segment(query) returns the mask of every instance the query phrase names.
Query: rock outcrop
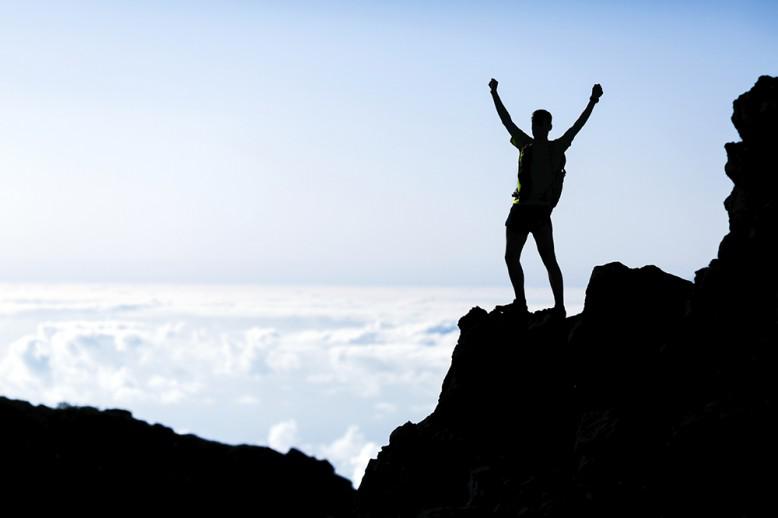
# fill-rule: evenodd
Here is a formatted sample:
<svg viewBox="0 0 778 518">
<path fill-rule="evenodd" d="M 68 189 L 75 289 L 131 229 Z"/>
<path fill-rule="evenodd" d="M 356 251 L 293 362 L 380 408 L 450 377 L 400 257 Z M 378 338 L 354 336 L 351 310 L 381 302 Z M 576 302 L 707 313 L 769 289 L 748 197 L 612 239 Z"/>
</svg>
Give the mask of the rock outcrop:
<svg viewBox="0 0 778 518">
<path fill-rule="evenodd" d="M 773 496 L 778 479 L 777 358 L 778 340 L 778 78 L 762 76 L 750 91 L 735 100 L 732 120 L 743 141 L 727 144 L 726 173 L 735 185 L 725 203 L 731 230 L 723 239 L 716 259 L 696 274 L 694 284 L 649 266 L 632 270 L 616 262 L 594 268 L 582 313 L 560 322 L 538 312 L 527 320 L 503 307 L 488 313 L 477 306 L 458 322 L 461 332 L 436 410 L 419 424 L 407 423 L 393 431 L 389 443 L 369 465 L 358 494 L 358 515 L 365 517 L 545 516 L 562 517 L 777 516 L 778 504 Z"/>
<path fill-rule="evenodd" d="M 328 462 L 311 458 L 296 450 L 281 454 L 269 448 L 243 445 L 232 446 L 202 439 L 193 435 L 181 435 L 159 424 L 152 425 L 134 418 L 125 410 L 99 410 L 89 407 L 67 407 L 55 409 L 0 397 L 0 493 L 6 506 L 20 507 L 19 515 L 54 509 L 61 513 L 72 512 L 107 515 L 119 512 L 175 511 L 177 515 L 186 512 L 217 511 L 217 516 L 232 516 L 246 513 L 258 516 L 289 517 L 344 517 L 353 515 L 354 491 L 349 481 L 336 475 Z"/>
</svg>

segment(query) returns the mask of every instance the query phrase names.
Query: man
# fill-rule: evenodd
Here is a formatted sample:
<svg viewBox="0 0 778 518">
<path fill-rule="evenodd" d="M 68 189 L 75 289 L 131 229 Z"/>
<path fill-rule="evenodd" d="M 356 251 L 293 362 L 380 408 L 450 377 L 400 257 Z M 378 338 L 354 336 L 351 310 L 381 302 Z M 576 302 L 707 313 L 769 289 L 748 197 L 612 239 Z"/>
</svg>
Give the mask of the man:
<svg viewBox="0 0 778 518">
<path fill-rule="evenodd" d="M 510 212 L 506 222 L 506 247 L 505 258 L 515 295 L 514 308 L 526 314 L 527 309 L 524 287 L 524 277 L 520 257 L 528 235 L 532 233 L 540 256 L 547 270 L 555 302 L 552 314 L 564 318 L 566 314 L 564 304 L 562 275 L 555 256 L 550 214 L 560 194 L 565 158 L 564 153 L 570 146 L 574 138 L 586 122 L 603 92 L 600 84 L 594 84 L 588 104 L 576 122 L 558 139 L 549 141 L 548 136 L 552 126 L 550 113 L 545 110 L 536 110 L 532 116 L 532 138 L 513 123 L 497 92 L 498 81 L 492 78 L 489 85 L 494 103 L 501 121 L 511 135 L 510 143 L 520 150 L 519 167 L 519 180 Z"/>
</svg>

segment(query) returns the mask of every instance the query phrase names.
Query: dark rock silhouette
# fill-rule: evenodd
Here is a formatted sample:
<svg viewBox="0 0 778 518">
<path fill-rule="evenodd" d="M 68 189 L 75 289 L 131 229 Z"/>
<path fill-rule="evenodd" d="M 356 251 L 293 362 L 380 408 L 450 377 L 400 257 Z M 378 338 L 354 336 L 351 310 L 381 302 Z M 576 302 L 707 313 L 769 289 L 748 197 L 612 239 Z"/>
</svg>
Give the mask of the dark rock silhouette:
<svg viewBox="0 0 778 518">
<path fill-rule="evenodd" d="M 778 338 L 778 78 L 762 76 L 750 91 L 735 100 L 732 120 L 743 141 L 727 144 L 726 173 L 735 185 L 725 203 L 731 230 L 723 239 L 716 259 L 696 274 L 694 284 L 649 266 L 634 270 L 616 262 L 594 268 L 582 313 L 560 322 L 543 311 L 527 316 L 503 306 L 489 313 L 476 306 L 458 322 L 461 332 L 436 410 L 419 424 L 407 423 L 392 432 L 389 443 L 369 465 L 358 494 L 358 515 L 365 517 L 437 517 L 482 516 L 563 517 L 778 516 L 777 486 L 778 446 L 777 396 Z"/>
<path fill-rule="evenodd" d="M 292 517 L 344 517 L 353 515 L 354 491 L 349 481 L 336 475 L 328 462 L 311 458 L 294 449 L 284 455 L 269 448 L 245 445 L 231 446 L 188 435 L 181 435 L 166 427 L 137 420 L 125 410 L 99 410 L 89 407 L 69 407 L 54 409 L 0 397 L 0 490 L 6 505 L 20 505 L 29 509 L 55 508 L 60 511 L 107 511 L 111 508 L 146 512 L 173 508 L 177 511 L 219 509 L 219 516 L 237 515 L 242 508 L 255 516 Z"/>
</svg>

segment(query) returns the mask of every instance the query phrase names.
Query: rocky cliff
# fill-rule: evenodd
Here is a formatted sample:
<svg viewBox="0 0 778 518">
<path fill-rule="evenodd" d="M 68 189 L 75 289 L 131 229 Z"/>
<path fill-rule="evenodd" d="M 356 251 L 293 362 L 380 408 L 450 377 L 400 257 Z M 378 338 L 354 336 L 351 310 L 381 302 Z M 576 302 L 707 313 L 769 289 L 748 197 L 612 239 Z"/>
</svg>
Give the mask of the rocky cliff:
<svg viewBox="0 0 778 518">
<path fill-rule="evenodd" d="M 629 516 L 777 516 L 778 506 L 774 497 L 778 474 L 777 376 L 778 320 L 778 78 L 762 76 L 752 89 L 735 100 L 732 120 L 743 141 L 726 145 L 728 160 L 725 171 L 735 186 L 724 204 L 729 215 L 730 231 L 722 240 L 717 258 L 697 273 L 693 284 L 650 266 L 632 269 L 618 263 L 595 267 L 587 290 L 583 313 L 558 323 L 539 312 L 524 319 L 507 308 L 488 312 L 476 306 L 458 322 L 461 332 L 436 410 L 419 424 L 407 423 L 393 431 L 388 445 L 371 461 L 357 496 L 360 517 L 542 516 L 546 517 Z"/>
<path fill-rule="evenodd" d="M 0 494 L 6 508 L 20 509 L 14 515 L 34 514 L 47 510 L 107 515 L 120 512 L 172 511 L 179 515 L 185 512 L 217 512 L 216 516 L 231 516 L 246 513 L 256 516 L 323 517 L 353 516 L 354 491 L 350 482 L 336 475 L 328 462 L 311 458 L 294 449 L 285 455 L 264 447 L 227 445 L 202 439 L 193 435 L 181 435 L 162 425 L 152 425 L 134 418 L 125 410 L 99 410 L 89 407 L 70 407 L 54 409 L 0 397 Z"/>
</svg>

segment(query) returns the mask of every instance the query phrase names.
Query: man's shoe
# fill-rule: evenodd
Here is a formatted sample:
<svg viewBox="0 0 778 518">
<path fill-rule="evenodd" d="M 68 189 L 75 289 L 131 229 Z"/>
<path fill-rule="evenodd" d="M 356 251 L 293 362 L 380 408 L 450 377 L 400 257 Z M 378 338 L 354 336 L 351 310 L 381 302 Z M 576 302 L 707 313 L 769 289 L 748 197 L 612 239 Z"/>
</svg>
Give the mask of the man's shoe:
<svg viewBox="0 0 778 518">
<path fill-rule="evenodd" d="M 526 302 L 520 302 L 515 298 L 514 301 L 508 304 L 504 305 L 499 305 L 495 306 L 495 310 L 504 313 L 528 313 Z"/>
<path fill-rule="evenodd" d="M 551 315 L 555 318 L 560 320 L 564 320 L 566 317 L 566 311 L 564 307 L 565 306 L 556 306 L 552 308 L 551 309 Z"/>
</svg>

